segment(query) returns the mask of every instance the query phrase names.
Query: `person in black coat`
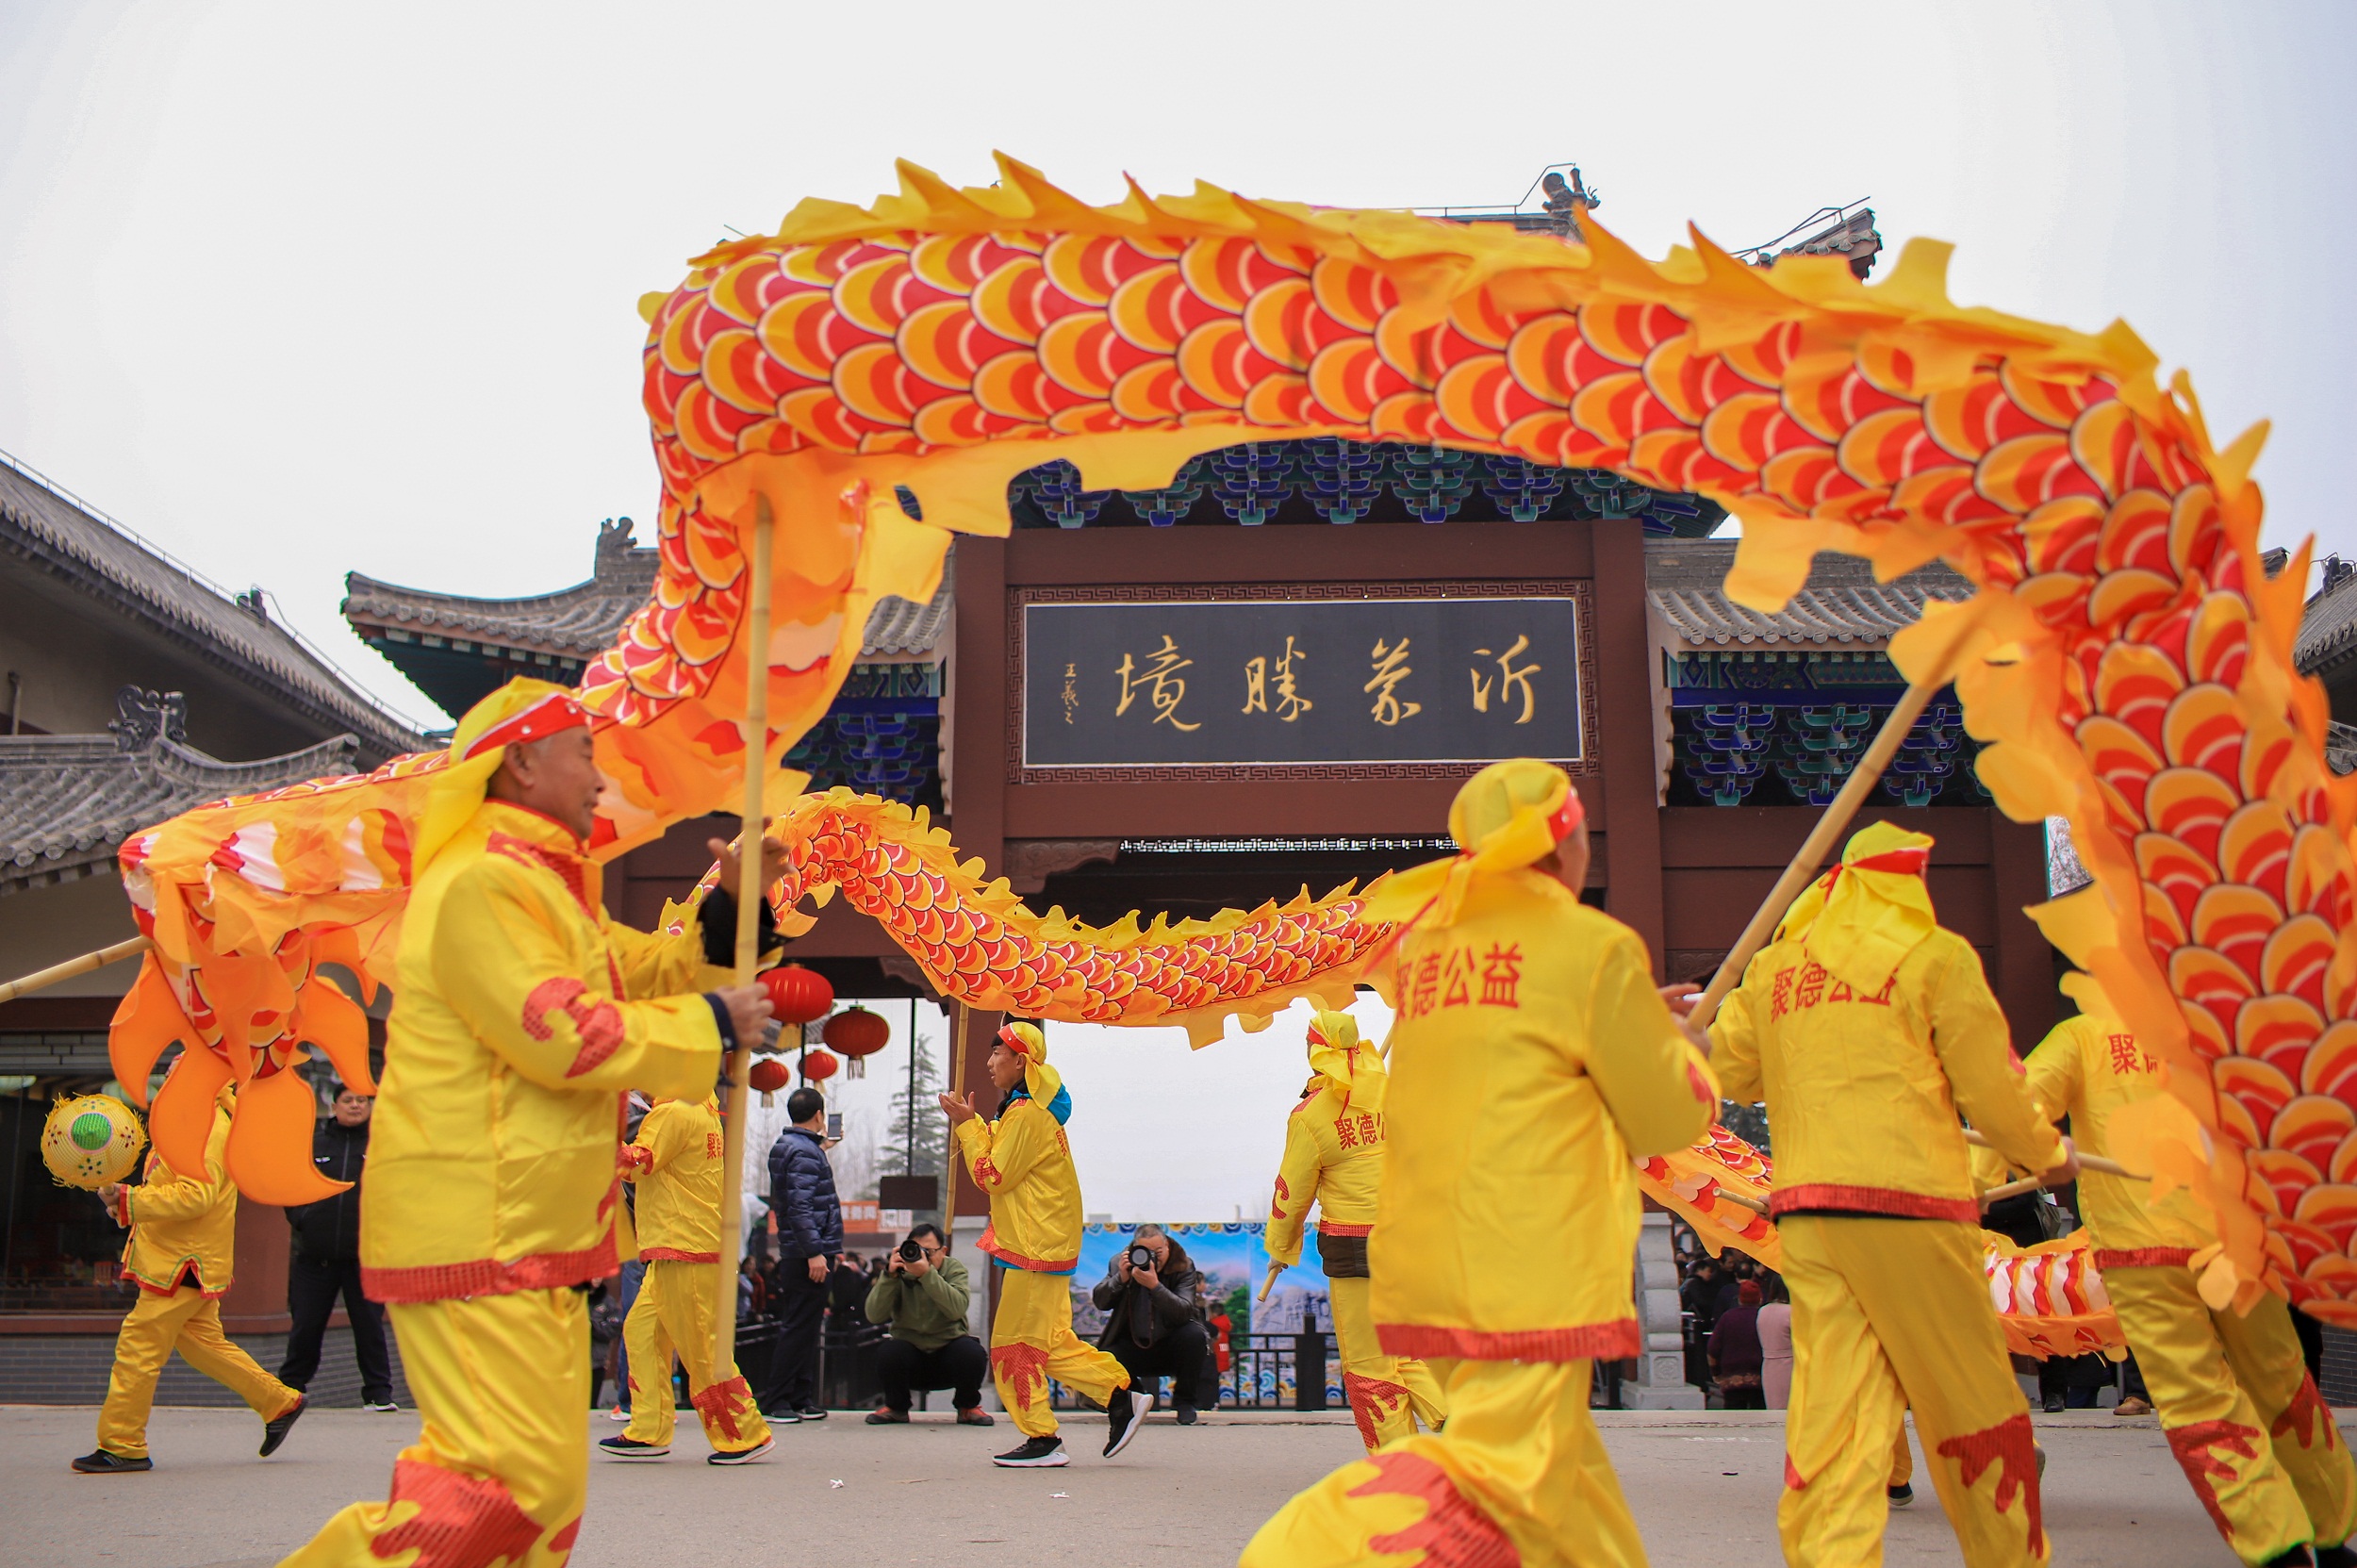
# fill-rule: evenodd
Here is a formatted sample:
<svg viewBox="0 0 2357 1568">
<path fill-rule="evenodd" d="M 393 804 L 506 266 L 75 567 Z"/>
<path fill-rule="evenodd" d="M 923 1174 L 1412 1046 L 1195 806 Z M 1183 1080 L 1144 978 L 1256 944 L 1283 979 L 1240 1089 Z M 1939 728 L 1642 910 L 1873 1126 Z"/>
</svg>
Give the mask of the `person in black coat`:
<svg viewBox="0 0 2357 1568">
<path fill-rule="evenodd" d="M 305 1390 L 318 1369 L 324 1332 L 339 1294 L 354 1335 L 355 1359 L 361 1375 L 363 1402 L 371 1411 L 394 1411 L 391 1368 L 382 1307 L 363 1294 L 359 1258 L 360 1201 L 373 1098 L 344 1087 L 337 1093 L 330 1117 L 317 1124 L 314 1141 L 314 1166 L 324 1179 L 353 1183 L 345 1191 L 318 1202 L 286 1209 L 294 1235 L 288 1273 L 288 1308 L 292 1321 L 279 1379 L 298 1391 Z"/>
<path fill-rule="evenodd" d="M 1182 1246 L 1158 1226 L 1138 1226 L 1129 1244 L 1116 1252 L 1106 1277 L 1092 1289 L 1092 1301 L 1108 1315 L 1097 1341 L 1098 1347 L 1113 1355 L 1131 1375 L 1133 1391 L 1157 1395 L 1162 1376 L 1173 1378 L 1173 1401 L 1179 1424 L 1195 1424 L 1211 1342 L 1202 1278 Z"/>
<path fill-rule="evenodd" d="M 818 1397 L 818 1363 L 823 1318 L 834 1259 L 842 1252 L 841 1208 L 825 1151 L 825 1101 L 820 1092 L 806 1086 L 795 1090 L 786 1102 L 792 1123 L 778 1139 L 769 1155 L 770 1205 L 777 1221 L 776 1308 L 779 1326 L 767 1388 L 759 1403 L 766 1418 L 773 1424 L 825 1419 L 826 1411 Z"/>
</svg>

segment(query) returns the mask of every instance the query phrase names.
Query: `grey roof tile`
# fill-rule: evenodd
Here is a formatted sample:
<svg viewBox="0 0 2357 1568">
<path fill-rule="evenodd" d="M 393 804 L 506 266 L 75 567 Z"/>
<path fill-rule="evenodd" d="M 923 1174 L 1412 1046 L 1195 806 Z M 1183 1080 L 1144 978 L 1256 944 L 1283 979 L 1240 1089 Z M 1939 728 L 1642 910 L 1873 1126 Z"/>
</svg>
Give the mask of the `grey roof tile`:
<svg viewBox="0 0 2357 1568">
<path fill-rule="evenodd" d="M 550 594 L 508 599 L 484 598 L 390 585 L 354 573 L 348 575 L 344 613 L 354 624 L 400 627 L 585 660 L 603 652 L 626 619 L 648 601 L 656 572 L 658 552 L 633 545 L 630 519 L 602 526 L 593 578 Z M 887 597 L 873 608 L 864 634 L 863 652 L 873 655 L 922 653 L 939 643 L 953 598 L 953 569 L 946 568 L 940 590 L 926 604 Z"/>
<path fill-rule="evenodd" d="M 238 795 L 256 794 L 308 780 L 350 774 L 356 767 L 358 742 L 347 734 L 287 755 L 245 763 L 225 763 L 162 734 L 126 743 L 113 734 L 58 736 L 0 736 L 0 895 L 110 871 L 116 852 L 125 838 L 191 808 Z"/>
<path fill-rule="evenodd" d="M 1680 640 L 1693 648 L 1804 649 L 1879 647 L 1920 617 L 1926 600 L 1960 601 L 1972 595 L 1970 581 L 1943 565 L 1930 565 L 1887 584 L 1875 583 L 1871 566 L 1862 559 L 1827 553 L 1817 556 L 1807 583 L 1779 614 L 1769 616 L 1734 604 L 1722 587 L 1738 548 L 1733 540 L 1649 540 L 1646 547 L 1648 593 L 1654 606 Z"/>
<path fill-rule="evenodd" d="M 2303 673 L 2316 673 L 2326 665 L 2335 663 L 2357 649 L 2357 575 L 2349 575 L 2329 585 L 2308 601 L 2295 642 L 2295 666 Z"/>
<path fill-rule="evenodd" d="M 302 644 L 288 629 L 233 601 L 0 455 L 0 548 L 15 551 L 112 598 L 127 612 L 145 619 L 200 649 L 250 682 L 310 716 L 324 728 L 353 730 L 381 757 L 420 750 L 424 740 L 402 720 L 379 708 Z"/>
</svg>

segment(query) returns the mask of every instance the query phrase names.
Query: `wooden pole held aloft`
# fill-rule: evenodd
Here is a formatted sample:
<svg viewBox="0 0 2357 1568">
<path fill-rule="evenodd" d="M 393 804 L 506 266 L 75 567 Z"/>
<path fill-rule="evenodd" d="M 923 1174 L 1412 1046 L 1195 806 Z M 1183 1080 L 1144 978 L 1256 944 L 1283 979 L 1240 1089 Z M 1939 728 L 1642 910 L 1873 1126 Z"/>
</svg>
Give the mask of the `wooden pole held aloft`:
<svg viewBox="0 0 2357 1568">
<path fill-rule="evenodd" d="M 755 496 L 746 657 L 746 772 L 738 850 L 740 854 L 734 942 L 735 983 L 753 984 L 759 957 L 757 909 L 766 891 L 762 876 L 768 775 L 768 648 L 771 636 L 773 514 L 767 496 Z M 747 1063 L 753 1041 L 740 1039 L 726 1058 L 727 1107 L 724 1126 L 723 1178 L 714 1334 L 716 1377 L 733 1376 L 738 1275 L 742 1253 L 743 1169 L 748 1109 Z"/>
<path fill-rule="evenodd" d="M 151 939 L 145 936 L 136 936 L 0 984 L 0 1002 L 5 1002 L 90 972 L 124 959 L 142 954 L 153 946 Z"/>
</svg>

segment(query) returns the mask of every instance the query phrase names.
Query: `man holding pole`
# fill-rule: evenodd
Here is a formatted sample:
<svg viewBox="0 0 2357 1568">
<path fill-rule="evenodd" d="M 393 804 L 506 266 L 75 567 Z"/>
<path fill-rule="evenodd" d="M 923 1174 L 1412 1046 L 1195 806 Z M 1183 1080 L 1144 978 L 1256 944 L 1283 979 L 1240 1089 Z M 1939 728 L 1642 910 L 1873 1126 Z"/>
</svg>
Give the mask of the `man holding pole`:
<svg viewBox="0 0 2357 1568">
<path fill-rule="evenodd" d="M 1642 1568 L 1644 1550 L 1588 1409 L 1593 1360 L 1640 1353 L 1630 1271 L 1641 1213 L 1631 1158 L 1684 1147 L 1704 1131 L 1719 1100 L 1705 1065 L 1656 989 L 1645 947 L 1633 932 L 1580 900 L 1590 855 L 1582 803 L 1561 768 L 1525 758 L 1485 767 L 1459 791 L 1448 820 L 1460 854 L 1398 874 L 1370 894 L 1368 916 L 1403 926 L 1390 967 L 1396 1011 L 1387 1103 L 1387 1162 L 1372 1241 L 1373 1314 L 1383 1352 L 1428 1359 L 1443 1389 L 1448 1419 L 1442 1432 L 1402 1437 L 1294 1496 L 1245 1547 L 1243 1568 L 1309 1568 L 1394 1560 L 1534 1565 L 1573 1561 Z"/>
<path fill-rule="evenodd" d="M 715 1363 L 714 1313 L 734 1308 L 733 1290 L 723 1295 L 718 1275 L 719 1191 L 722 1179 L 723 1135 L 717 1102 L 708 1096 L 699 1103 L 684 1098 L 660 1099 L 645 1117 L 634 1141 L 622 1149 L 623 1177 L 636 1187 L 635 1226 L 646 1276 L 622 1329 L 633 1373 L 627 1390 L 633 1417 L 625 1432 L 601 1442 L 600 1451 L 619 1461 L 668 1458 L 677 1412 L 669 1373 L 675 1354 L 687 1372 L 689 1396 L 712 1450 L 707 1462 L 722 1465 L 748 1463 L 771 1451 L 771 1434 L 736 1366 Z"/>
<path fill-rule="evenodd" d="M 2092 1157 L 2078 1188 L 2098 1269 L 2152 1395 L 2172 1453 L 2230 1549 L 2250 1565 L 2305 1563 L 2311 1543 L 2321 1568 L 2352 1568 L 2357 1559 L 2347 1543 L 2357 1519 L 2357 1466 L 2305 1367 L 2289 1308 L 2280 1296 L 2263 1294 L 2246 1315 L 2202 1300 L 2191 1259 L 2217 1244 L 2216 1232 L 2196 1200 L 2183 1190 L 2154 1201 L 2149 1182 L 2098 1171 Z M 2157 1064 L 2116 1016 L 2091 976 L 2074 975 L 2064 983 L 2089 1011 L 2060 1023 L 2027 1061 L 2029 1090 L 2048 1116 L 2067 1116 L 2084 1156 L 2108 1157 L 2119 1113 L 2162 1095 Z"/>
<path fill-rule="evenodd" d="M 2036 1111 L 2010 1049 L 2006 1026 L 1971 947 L 1937 924 L 1923 879 L 1933 839 L 1879 822 L 1852 836 L 1838 866 L 1799 897 L 1713 1022 L 1714 1063 L 1728 1098 L 1766 1101 L 1777 1148 L 1772 1199 L 1792 1301 L 1795 1359 L 1779 1526 L 1786 1560 L 1796 1568 L 1878 1560 L 1894 1437 L 1910 1404 L 1937 1488 L 1970 1568 L 2007 1568 L 2047 1560 L 2031 1422 L 1983 1278 L 1977 1205 L 1958 1109 L 2001 1154 L 2058 1186 L 2077 1174 L 2072 1149 Z"/>
<path fill-rule="evenodd" d="M 613 1274 L 628 1241 L 617 1176 L 625 1090 L 700 1099 L 711 1090 L 725 1042 L 755 1038 L 770 1009 L 758 986 L 701 989 L 705 966 L 726 958 L 738 862 L 724 854 L 721 897 L 703 900 L 697 931 L 652 936 L 614 924 L 601 908 L 599 867 L 585 851 L 602 785 L 584 711 L 568 689 L 519 678 L 479 702 L 460 722 L 418 828 L 362 1237 L 363 1284 L 387 1305 L 421 1423 L 420 1440 L 398 1458 L 387 1499 L 347 1507 L 287 1561 L 302 1568 L 371 1568 L 422 1547 L 439 1568 L 474 1568 L 503 1558 L 518 1568 L 550 1568 L 566 1560 L 578 1528 L 586 1486 L 588 1324 L 582 1286 Z"/>
</svg>

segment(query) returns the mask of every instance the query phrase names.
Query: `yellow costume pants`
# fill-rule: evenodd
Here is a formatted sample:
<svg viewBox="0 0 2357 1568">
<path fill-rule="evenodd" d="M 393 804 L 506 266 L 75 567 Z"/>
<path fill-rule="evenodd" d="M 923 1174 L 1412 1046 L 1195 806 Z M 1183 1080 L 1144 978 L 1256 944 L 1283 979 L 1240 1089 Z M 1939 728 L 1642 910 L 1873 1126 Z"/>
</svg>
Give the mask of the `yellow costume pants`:
<svg viewBox="0 0 2357 1568">
<path fill-rule="evenodd" d="M 644 1280 L 623 1328 L 631 1375 L 629 1389 L 632 1417 L 624 1436 L 639 1442 L 668 1446 L 672 1438 L 676 1412 L 669 1374 L 675 1353 L 687 1370 L 690 1397 L 711 1446 L 718 1452 L 742 1452 L 760 1447 L 771 1436 L 744 1378 L 732 1363 L 725 1379 L 714 1381 L 714 1315 L 718 1269 L 713 1264 L 657 1259 L 648 1263 Z"/>
<path fill-rule="evenodd" d="M 387 1500 L 352 1504 L 334 1516 L 311 1542 L 287 1559 L 280 1568 L 381 1568 L 414 1560 L 439 1568 L 486 1568 L 503 1557 L 511 1568 L 562 1568 L 578 1532 L 587 1486 L 588 1323 L 584 1296 L 569 1288 L 389 1306 L 404 1370 L 420 1416 L 420 1440 L 397 1457 Z"/>
<path fill-rule="evenodd" d="M 1360 1277 L 1328 1279 L 1329 1299 L 1347 1399 L 1365 1445 L 1371 1453 L 1398 1439 L 1414 1435 L 1419 1418 L 1427 1429 L 1437 1429 L 1445 1417 L 1446 1407 L 1439 1383 L 1424 1361 L 1382 1354 L 1371 1311 L 1371 1279 Z"/>
<path fill-rule="evenodd" d="M 990 1355 L 996 1387 L 1017 1429 L 1027 1438 L 1049 1436 L 1060 1428 L 1048 1401 L 1047 1379 L 1052 1378 L 1100 1403 L 1129 1384 L 1129 1375 L 1114 1357 L 1080 1340 L 1071 1328 L 1070 1278 L 1014 1269 L 999 1269 L 999 1299 L 993 1326 Z"/>
<path fill-rule="evenodd" d="M 227 1337 L 221 1327 L 218 1300 L 206 1297 L 195 1285 L 187 1285 L 164 1295 L 142 1289 L 121 1326 L 108 1392 L 98 1420 L 97 1446 L 128 1459 L 148 1456 L 145 1429 L 158 1378 L 175 1347 L 190 1366 L 228 1387 L 267 1422 L 284 1414 L 300 1401 L 301 1395 L 263 1369 Z"/>
<path fill-rule="evenodd" d="M 1646 1568 L 1644 1549 L 1589 1410 L 1591 1361 L 1534 1363 L 1443 1360 L 1430 1363 L 1442 1388 L 1449 1418 L 1441 1433 L 1411 1435 L 1338 1471 L 1289 1501 L 1256 1535 L 1242 1556 L 1240 1568 L 1334 1568 L 1414 1552 L 1399 1568 L 1535 1568 L 1575 1563 L 1581 1568 Z"/>
<path fill-rule="evenodd" d="M 1794 1318 L 1795 1373 L 1788 1419 L 1786 1487 L 1777 1515 L 1784 1554 L 1791 1568 L 1879 1568 L 1895 1454 L 1910 1404 L 1932 1478 L 1970 1568 L 2018 1568 L 2048 1560 L 2031 1422 L 1983 1276 L 1980 1234 L 1972 1226 L 1940 1220 L 1794 1214 L 1778 1221 Z"/>
<path fill-rule="evenodd" d="M 2107 1268 L 2102 1277 L 2180 1467 L 2231 1549 L 2247 1563 L 2260 1563 L 2298 1544 L 2335 1545 L 2346 1542 L 2357 1521 L 2357 1467 L 2308 1375 L 2287 1305 L 2270 1294 L 2246 1316 L 2211 1312 L 2200 1298 L 2192 1271 L 2181 1266 Z"/>
</svg>

